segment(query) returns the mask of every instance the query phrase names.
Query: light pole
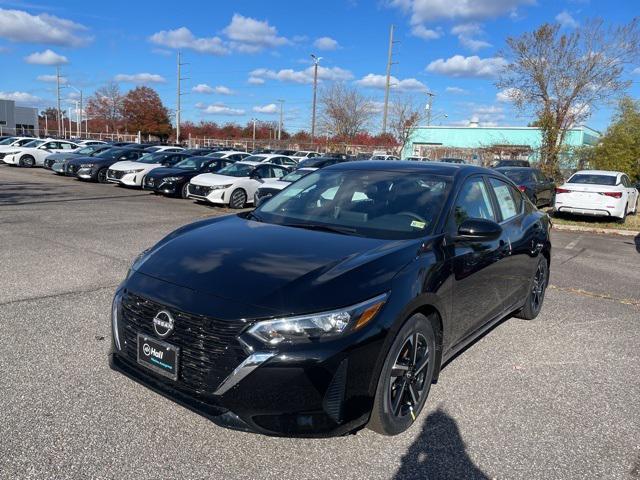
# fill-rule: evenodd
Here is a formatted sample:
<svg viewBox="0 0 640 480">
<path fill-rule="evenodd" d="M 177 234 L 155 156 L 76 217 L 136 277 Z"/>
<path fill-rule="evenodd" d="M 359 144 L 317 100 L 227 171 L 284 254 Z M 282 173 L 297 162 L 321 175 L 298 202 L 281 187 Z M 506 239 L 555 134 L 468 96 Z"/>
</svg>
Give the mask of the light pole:
<svg viewBox="0 0 640 480">
<path fill-rule="evenodd" d="M 318 67 L 319 63 L 322 58 L 315 55 L 311 53 L 311 56 L 314 62 L 314 68 L 313 91 L 312 116 L 311 135 L 312 143 L 315 137 L 316 115 L 316 110 L 317 88 L 317 83 Z"/>
<path fill-rule="evenodd" d="M 44 112 L 45 122 L 45 137 L 48 137 L 48 116 L 46 112 Z"/>
<path fill-rule="evenodd" d="M 72 129 L 72 125 L 71 114 L 72 108 L 70 105 L 68 109 L 69 127 L 69 139 L 70 141 L 73 132 Z"/>
<path fill-rule="evenodd" d="M 281 136 L 283 125 L 283 109 L 284 101 L 283 99 L 279 99 L 276 101 L 280 103 L 280 116 L 278 128 L 278 138 L 279 142 L 281 140 Z"/>
<path fill-rule="evenodd" d="M 255 150 L 256 134 L 256 119 L 254 118 L 252 119 L 253 125 L 253 150 Z"/>
<path fill-rule="evenodd" d="M 67 84 L 66 86 L 67 86 L 78 92 L 80 96 L 79 99 L 79 114 L 80 118 L 78 122 L 77 123 L 77 135 L 79 139 L 82 138 L 82 128 L 81 123 L 82 125 L 83 105 L 83 91 L 80 89 L 71 85 Z"/>
</svg>

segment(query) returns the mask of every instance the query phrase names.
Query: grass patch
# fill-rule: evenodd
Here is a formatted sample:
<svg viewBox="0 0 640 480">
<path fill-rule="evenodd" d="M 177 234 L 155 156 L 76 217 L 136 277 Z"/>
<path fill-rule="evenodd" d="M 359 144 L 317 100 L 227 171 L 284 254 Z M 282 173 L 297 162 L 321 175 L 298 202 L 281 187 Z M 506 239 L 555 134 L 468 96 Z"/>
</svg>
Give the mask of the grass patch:
<svg viewBox="0 0 640 480">
<path fill-rule="evenodd" d="M 628 215 L 626 218 L 625 223 L 619 223 L 607 217 L 592 217 L 573 215 L 564 213 L 560 214 L 552 212 L 550 208 L 546 211 L 552 218 L 553 224 L 579 226 L 593 228 L 628 230 L 636 231 L 640 231 L 640 214 Z"/>
</svg>

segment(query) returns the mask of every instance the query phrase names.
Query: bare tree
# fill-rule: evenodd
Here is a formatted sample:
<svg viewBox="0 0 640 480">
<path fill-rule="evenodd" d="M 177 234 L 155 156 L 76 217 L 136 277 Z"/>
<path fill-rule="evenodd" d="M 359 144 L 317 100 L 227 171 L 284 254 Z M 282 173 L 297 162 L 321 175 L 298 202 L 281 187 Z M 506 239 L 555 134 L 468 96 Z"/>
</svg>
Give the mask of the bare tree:
<svg viewBox="0 0 640 480">
<path fill-rule="evenodd" d="M 558 24 L 545 24 L 534 31 L 507 40 L 507 51 L 502 54 L 506 64 L 496 84 L 514 103 L 520 110 L 534 113 L 537 117 L 536 125 L 541 128 L 543 135 L 541 153 L 541 164 L 548 173 L 557 174 L 559 168 L 558 161 L 568 129 L 586 120 L 597 106 L 620 96 L 632 83 L 622 78 L 628 65 L 638 61 L 640 46 L 639 22 L 637 17 L 627 25 L 616 27 L 606 27 L 602 20 L 592 20 L 568 33 L 563 32 Z"/>
<path fill-rule="evenodd" d="M 373 117 L 374 113 L 373 105 L 369 98 L 360 93 L 355 87 L 349 86 L 343 83 L 335 83 L 322 90 L 320 95 L 321 115 L 321 119 L 325 126 L 333 135 L 347 139 L 351 139 L 364 130 Z"/>
<path fill-rule="evenodd" d="M 123 103 L 124 97 L 121 93 L 118 84 L 114 82 L 110 82 L 105 85 L 97 89 L 94 94 L 87 100 L 87 115 L 103 129 L 107 125 L 113 133 L 120 126 L 123 116 Z"/>
<path fill-rule="evenodd" d="M 408 95 L 397 94 L 392 99 L 390 106 L 390 119 L 389 123 L 390 131 L 399 143 L 399 149 L 401 154 L 408 142 L 414 130 L 424 118 L 424 106 L 415 97 Z"/>
</svg>

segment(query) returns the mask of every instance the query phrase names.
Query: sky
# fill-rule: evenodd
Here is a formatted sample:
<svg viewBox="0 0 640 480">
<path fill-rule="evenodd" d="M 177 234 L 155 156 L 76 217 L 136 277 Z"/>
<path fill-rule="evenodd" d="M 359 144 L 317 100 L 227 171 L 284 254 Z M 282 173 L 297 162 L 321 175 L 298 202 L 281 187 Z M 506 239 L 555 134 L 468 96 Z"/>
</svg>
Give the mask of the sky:
<svg viewBox="0 0 640 480">
<path fill-rule="evenodd" d="M 567 31 L 596 16 L 614 24 L 628 22 L 638 11 L 638 0 L 387 0 L 257 1 L 164 2 L 126 1 L 93 2 L 71 0 L 41 1 L 0 0 L 0 98 L 15 99 L 19 105 L 46 107 L 55 104 L 55 73 L 57 64 L 70 87 L 63 88 L 63 107 L 73 106 L 81 88 L 85 97 L 109 81 L 117 81 L 124 92 L 140 84 L 156 88 L 166 106 L 173 111 L 176 105 L 176 53 L 182 51 L 182 120 L 245 123 L 253 119 L 277 122 L 282 99 L 286 130 L 310 130 L 312 95 L 312 53 L 319 57 L 319 89 L 336 80 L 356 85 L 380 107 L 383 101 L 390 25 L 395 27 L 392 72 L 392 91 L 410 95 L 426 105 L 428 92 L 433 92 L 432 124 L 466 125 L 472 119 L 484 125 L 525 125 L 533 119 L 514 110 L 505 95 L 493 85 L 501 61 L 497 56 L 507 37 L 530 31 L 545 22 L 558 22 Z M 601 106 L 586 123 L 597 130 L 605 130 L 613 114 L 611 106 Z M 630 94 L 640 98 L 640 68 L 632 67 L 624 74 L 634 81 Z M 377 117 L 370 127 L 373 132 L 380 131 L 380 121 Z"/>
</svg>

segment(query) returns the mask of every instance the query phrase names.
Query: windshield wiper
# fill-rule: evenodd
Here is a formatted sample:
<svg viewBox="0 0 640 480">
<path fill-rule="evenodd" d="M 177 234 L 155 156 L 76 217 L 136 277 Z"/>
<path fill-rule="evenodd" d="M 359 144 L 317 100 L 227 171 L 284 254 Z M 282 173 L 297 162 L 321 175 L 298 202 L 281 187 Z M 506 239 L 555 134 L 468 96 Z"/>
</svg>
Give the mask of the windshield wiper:
<svg viewBox="0 0 640 480">
<path fill-rule="evenodd" d="M 257 215 L 252 211 L 250 213 L 249 211 L 245 218 L 254 220 L 255 221 L 259 222 L 263 222 L 263 219 Z"/>
<path fill-rule="evenodd" d="M 311 230 L 324 231 L 328 232 L 341 234 L 346 235 L 357 235 L 357 230 L 352 228 L 322 224 L 302 223 L 285 223 L 279 225 L 290 227 L 307 229 Z"/>
</svg>

